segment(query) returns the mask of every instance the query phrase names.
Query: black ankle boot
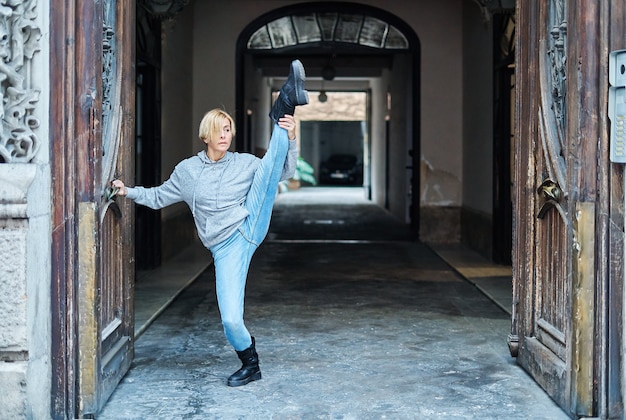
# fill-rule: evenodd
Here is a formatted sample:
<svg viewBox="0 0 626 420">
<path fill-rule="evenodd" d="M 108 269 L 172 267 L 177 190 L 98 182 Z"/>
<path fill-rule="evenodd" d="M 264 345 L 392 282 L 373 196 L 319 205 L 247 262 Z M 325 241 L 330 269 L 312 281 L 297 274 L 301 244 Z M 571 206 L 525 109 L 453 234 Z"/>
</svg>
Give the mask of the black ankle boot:
<svg viewBox="0 0 626 420">
<path fill-rule="evenodd" d="M 249 382 L 262 379 L 259 364 L 258 355 L 255 348 L 255 340 L 252 336 L 252 343 L 250 347 L 242 351 L 236 351 L 238 356 L 242 363 L 242 367 L 228 378 L 227 386 L 235 387 L 245 385 Z"/>
<path fill-rule="evenodd" d="M 289 75 L 285 84 L 281 87 L 278 97 L 273 106 L 269 115 L 272 120 L 277 123 L 279 119 L 286 114 L 293 115 L 296 106 L 308 104 L 308 92 L 304 89 L 305 73 L 302 63 L 298 60 L 294 60 L 291 64 Z"/>
</svg>

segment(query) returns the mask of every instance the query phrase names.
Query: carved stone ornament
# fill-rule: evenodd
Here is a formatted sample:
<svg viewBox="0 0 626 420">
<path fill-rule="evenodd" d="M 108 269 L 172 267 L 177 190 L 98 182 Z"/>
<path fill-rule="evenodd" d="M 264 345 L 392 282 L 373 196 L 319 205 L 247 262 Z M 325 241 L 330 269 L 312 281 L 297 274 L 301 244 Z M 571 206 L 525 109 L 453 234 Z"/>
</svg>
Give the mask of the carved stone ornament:
<svg viewBox="0 0 626 420">
<path fill-rule="evenodd" d="M 36 166 L 24 164 L 5 164 L 0 166 L 0 197 L 3 197 L 0 201 L 0 220 L 5 219 L 21 219 L 27 217 L 27 192 L 36 175 Z"/>
<path fill-rule="evenodd" d="M 2 0 L 0 4 L 0 94 L 1 98 L 0 107 L 0 118 L 2 125 L 0 132 L 0 163 L 19 163 L 30 162 L 35 156 L 40 146 L 40 141 L 34 131 L 40 124 L 40 120 L 33 115 L 36 104 L 39 100 L 39 90 L 33 88 L 33 82 L 30 77 L 33 57 L 40 48 L 39 43 L 41 36 L 41 30 L 36 24 L 36 10 L 37 0 Z"/>
</svg>

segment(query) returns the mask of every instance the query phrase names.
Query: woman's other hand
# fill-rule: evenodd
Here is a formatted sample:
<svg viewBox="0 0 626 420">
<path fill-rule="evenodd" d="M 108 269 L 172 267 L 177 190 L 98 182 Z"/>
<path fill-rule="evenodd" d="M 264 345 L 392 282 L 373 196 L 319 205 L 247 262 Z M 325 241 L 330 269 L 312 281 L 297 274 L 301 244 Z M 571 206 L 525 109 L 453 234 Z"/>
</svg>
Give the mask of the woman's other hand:
<svg viewBox="0 0 626 420">
<path fill-rule="evenodd" d="M 117 190 L 116 195 L 121 196 L 126 196 L 127 194 L 127 190 L 123 182 L 117 179 L 112 181 L 112 186 L 116 188 L 117 188 Z"/>
<path fill-rule="evenodd" d="M 294 140 L 296 137 L 296 127 L 295 118 L 291 115 L 287 115 L 287 114 L 283 116 L 285 117 L 280 118 L 278 122 L 278 125 L 282 128 L 287 130 L 289 140 Z"/>
</svg>

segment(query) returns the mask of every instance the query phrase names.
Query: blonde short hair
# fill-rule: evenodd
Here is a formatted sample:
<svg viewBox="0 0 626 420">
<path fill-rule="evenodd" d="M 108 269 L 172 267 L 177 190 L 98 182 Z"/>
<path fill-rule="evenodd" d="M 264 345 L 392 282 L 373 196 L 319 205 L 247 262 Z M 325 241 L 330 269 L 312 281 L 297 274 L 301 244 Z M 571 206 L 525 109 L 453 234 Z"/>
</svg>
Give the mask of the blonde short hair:
<svg viewBox="0 0 626 420">
<path fill-rule="evenodd" d="M 219 137 L 222 130 L 223 121 L 224 119 L 228 121 L 231 127 L 231 132 L 234 138 L 236 130 L 233 118 L 226 112 L 220 109 L 212 109 L 206 113 L 201 121 L 199 128 L 199 138 L 204 141 L 209 140 L 213 137 Z"/>
</svg>

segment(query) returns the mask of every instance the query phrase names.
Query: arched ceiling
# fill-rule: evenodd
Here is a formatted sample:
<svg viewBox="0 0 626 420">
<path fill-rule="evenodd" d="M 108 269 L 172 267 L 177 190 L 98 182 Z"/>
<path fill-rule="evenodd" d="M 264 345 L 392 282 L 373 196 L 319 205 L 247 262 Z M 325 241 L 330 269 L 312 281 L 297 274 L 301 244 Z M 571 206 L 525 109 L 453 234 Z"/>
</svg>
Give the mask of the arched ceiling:
<svg viewBox="0 0 626 420">
<path fill-rule="evenodd" d="M 247 47 L 252 50 L 266 50 L 286 48 L 310 44 L 338 43 L 377 49 L 409 49 L 409 43 L 406 37 L 394 26 L 378 18 L 361 14 L 332 12 L 311 12 L 280 17 L 260 27 L 248 40 Z"/>
</svg>

